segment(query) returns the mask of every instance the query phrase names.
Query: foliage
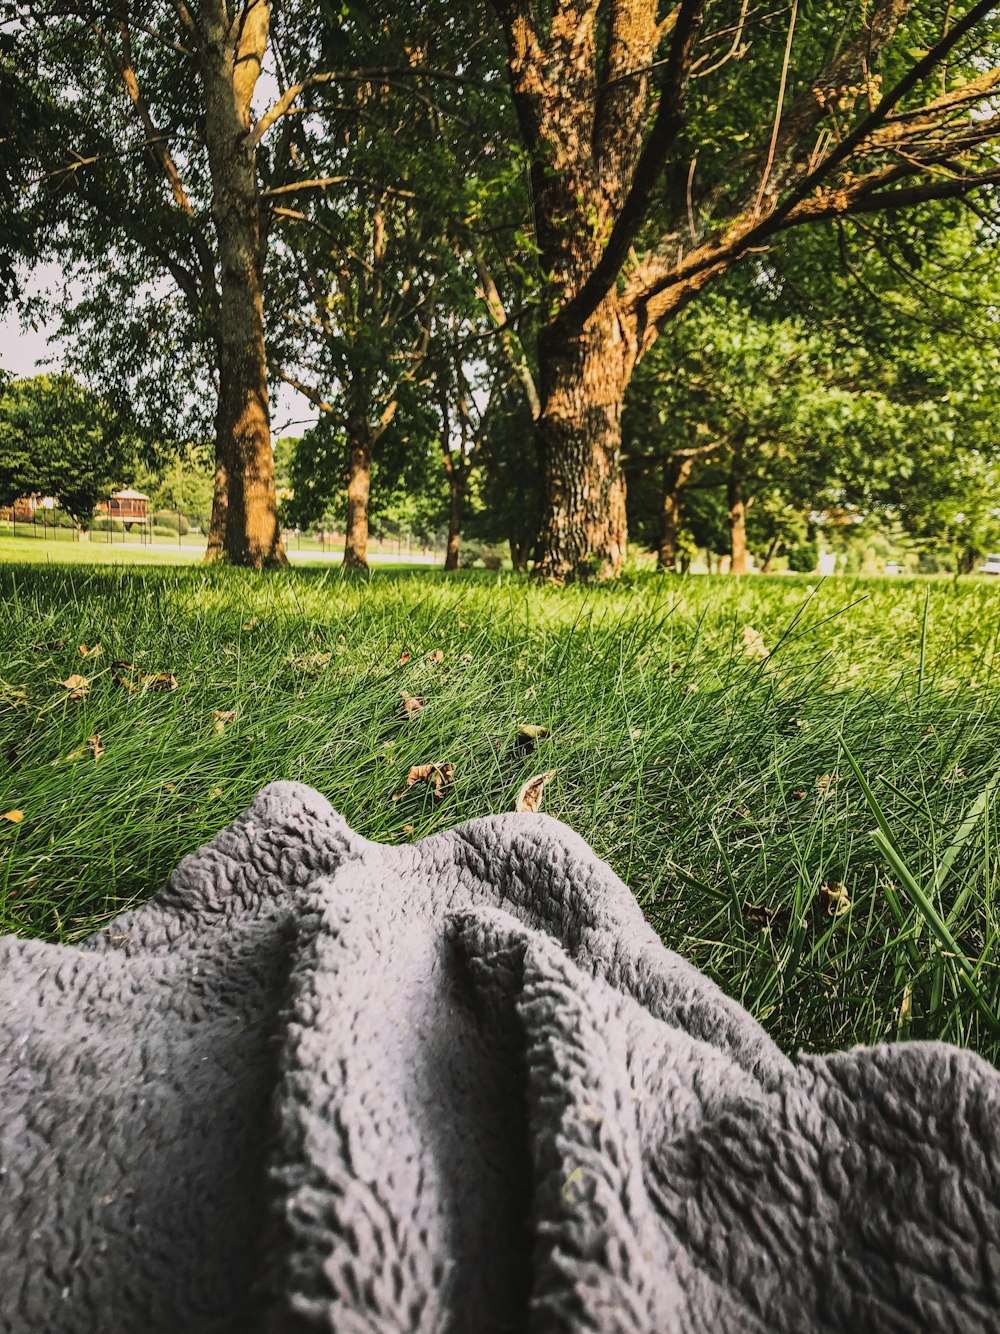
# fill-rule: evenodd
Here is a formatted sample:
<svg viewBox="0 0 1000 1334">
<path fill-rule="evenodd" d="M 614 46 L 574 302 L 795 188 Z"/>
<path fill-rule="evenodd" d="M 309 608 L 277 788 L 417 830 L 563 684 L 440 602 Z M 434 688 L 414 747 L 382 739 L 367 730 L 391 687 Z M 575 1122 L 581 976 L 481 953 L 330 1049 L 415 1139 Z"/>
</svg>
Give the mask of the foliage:
<svg viewBox="0 0 1000 1334">
<path fill-rule="evenodd" d="M 135 460 L 135 442 L 123 433 L 121 426 L 104 402 L 70 377 L 41 375 L 26 379 L 8 381 L 0 393 L 0 503 L 11 504 L 16 497 L 35 493 L 58 498 L 60 505 L 84 528 L 88 527 L 97 505 L 126 480 Z"/>
</svg>

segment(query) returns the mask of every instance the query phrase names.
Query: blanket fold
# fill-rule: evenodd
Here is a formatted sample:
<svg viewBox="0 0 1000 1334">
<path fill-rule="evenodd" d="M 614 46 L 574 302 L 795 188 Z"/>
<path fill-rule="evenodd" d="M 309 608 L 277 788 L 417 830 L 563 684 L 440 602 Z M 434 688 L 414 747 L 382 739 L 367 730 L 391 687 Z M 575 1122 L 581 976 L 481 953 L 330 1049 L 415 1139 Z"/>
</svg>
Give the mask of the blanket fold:
<svg viewBox="0 0 1000 1334">
<path fill-rule="evenodd" d="M 13 1334 L 331 1331 L 340 1334 L 614 1331 L 623 1334 L 794 1331 L 1000 1330 L 1000 1078 L 974 1054 L 923 1042 L 789 1060 L 736 1002 L 658 940 L 627 889 L 573 832 L 546 816 L 492 816 L 403 848 L 374 844 L 355 834 L 316 791 L 283 782 L 266 788 L 242 817 L 179 866 L 161 893 L 76 947 L 0 939 L 0 1329 Z"/>
</svg>

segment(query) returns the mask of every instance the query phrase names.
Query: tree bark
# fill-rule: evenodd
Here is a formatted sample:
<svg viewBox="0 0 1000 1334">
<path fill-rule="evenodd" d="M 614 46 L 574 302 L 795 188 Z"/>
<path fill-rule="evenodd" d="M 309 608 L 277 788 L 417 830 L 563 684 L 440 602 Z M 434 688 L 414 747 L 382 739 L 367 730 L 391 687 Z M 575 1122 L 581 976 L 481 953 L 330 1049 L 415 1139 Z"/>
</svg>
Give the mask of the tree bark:
<svg viewBox="0 0 1000 1334">
<path fill-rule="evenodd" d="M 450 498 L 447 548 L 444 568 L 447 572 L 459 570 L 459 559 L 461 536 L 461 524 L 464 505 L 464 486 L 465 480 L 461 470 L 453 468 L 449 475 L 449 488 Z"/>
<path fill-rule="evenodd" d="M 344 568 L 365 570 L 369 568 L 367 553 L 369 534 L 369 509 L 371 478 L 371 451 L 366 430 L 362 427 L 351 432 L 347 500 L 347 517 L 343 563 Z"/>
<path fill-rule="evenodd" d="M 619 576 L 626 555 L 627 533 L 624 475 L 620 466 L 622 402 L 635 360 L 635 338 L 627 334 L 613 298 L 606 299 L 578 335 L 562 336 L 557 323 L 539 342 L 538 358 L 542 408 L 537 427 L 542 469 L 542 515 L 535 575 L 556 581 Z"/>
<path fill-rule="evenodd" d="M 730 574 L 745 575 L 748 571 L 746 536 L 746 515 L 747 505 L 744 494 L 744 480 L 737 466 L 734 466 L 729 475 L 727 486 L 727 498 L 731 548 Z"/>
<path fill-rule="evenodd" d="M 205 559 L 206 564 L 221 561 L 225 558 L 225 542 L 227 507 L 227 473 L 224 459 L 228 453 L 221 424 L 217 420 L 216 455 L 212 508 Z"/>
<path fill-rule="evenodd" d="M 658 566 L 665 571 L 675 572 L 677 568 L 677 540 L 680 521 L 681 503 L 681 492 L 690 477 L 694 464 L 694 458 L 673 456 L 667 460 L 664 466 L 664 484 L 660 523 L 660 533 L 658 549 Z"/>
<path fill-rule="evenodd" d="M 223 559 L 229 563 L 257 568 L 288 564 L 278 523 L 271 441 L 263 315 L 263 250 L 255 147 L 251 139 L 251 98 L 267 42 L 270 11 L 264 0 L 250 0 L 239 25 L 230 24 L 224 2 L 215 0 L 204 7 L 206 39 L 201 55 L 206 137 L 212 188 L 212 216 L 218 244 L 219 296 L 217 340 L 219 356 L 219 395 L 217 417 L 217 487 L 212 519 L 224 520 Z M 220 471 L 225 475 L 225 507 L 221 507 Z"/>
</svg>

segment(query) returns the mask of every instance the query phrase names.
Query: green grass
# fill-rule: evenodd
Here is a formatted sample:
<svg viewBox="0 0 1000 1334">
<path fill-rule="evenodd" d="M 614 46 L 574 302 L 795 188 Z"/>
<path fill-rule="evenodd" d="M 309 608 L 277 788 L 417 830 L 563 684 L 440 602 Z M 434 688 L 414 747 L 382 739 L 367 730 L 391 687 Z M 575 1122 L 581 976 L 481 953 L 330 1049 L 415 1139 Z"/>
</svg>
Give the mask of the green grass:
<svg viewBox="0 0 1000 1334">
<path fill-rule="evenodd" d="M 176 565 L 197 563 L 203 558 L 204 544 L 181 547 L 175 544 L 148 546 L 123 546 L 119 538 L 118 544 L 107 543 L 103 535 L 94 534 L 91 541 L 46 540 L 23 537 L 0 536 L 0 562 L 11 562 L 46 565 L 63 564 L 86 565 L 130 564 L 143 565 Z"/>
<path fill-rule="evenodd" d="M 239 812 L 265 782 L 283 777 L 315 784 L 366 837 L 403 842 L 473 817 L 507 809 L 529 775 L 555 768 L 543 808 L 573 825 L 628 882 L 665 942 L 695 960 L 762 1019 L 786 1046 L 814 1049 L 905 1036 L 950 1038 L 997 1058 L 1000 1003 L 997 808 L 999 590 L 986 582 L 827 581 L 812 592 L 807 578 L 737 580 L 640 576 L 613 589 L 531 588 L 515 576 L 378 573 L 365 582 L 320 567 L 267 576 L 194 568 L 77 567 L 0 566 L 0 743 L 6 756 L 0 810 L 23 810 L 23 823 L 0 822 L 0 928 L 70 941 L 153 891 L 174 864 Z M 413 763 L 453 761 L 456 781 L 442 801 L 422 784 L 393 801 Z M 177 677 L 177 690 L 131 693 L 113 678 L 116 659 Z M 770 657 L 747 656 L 742 631 L 749 624 L 762 635 Z M 75 672 L 89 677 L 89 694 L 75 702 L 59 682 Z M 522 723 L 551 729 L 531 750 L 517 740 Z M 426 697 L 426 708 L 404 721 L 399 692 Z M 233 711 L 234 720 L 217 733 L 213 711 Z M 104 751 L 95 762 L 86 741 L 97 733 Z M 78 644 L 101 645 L 101 656 L 82 658 Z"/>
</svg>

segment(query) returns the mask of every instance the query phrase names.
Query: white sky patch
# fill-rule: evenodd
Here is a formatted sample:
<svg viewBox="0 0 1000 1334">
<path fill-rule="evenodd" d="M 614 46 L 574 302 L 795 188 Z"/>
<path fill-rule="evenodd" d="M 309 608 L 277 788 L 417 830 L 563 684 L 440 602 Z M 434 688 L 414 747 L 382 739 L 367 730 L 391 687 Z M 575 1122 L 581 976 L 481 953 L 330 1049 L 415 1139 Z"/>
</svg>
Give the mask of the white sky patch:
<svg viewBox="0 0 1000 1334">
<path fill-rule="evenodd" d="M 21 378 L 43 373 L 59 373 L 64 367 L 66 343 L 55 335 L 59 324 L 54 321 L 35 329 L 23 325 L 17 311 L 11 309 L 0 315 L 0 369 L 11 375 Z M 273 435 L 299 437 L 315 423 L 318 414 L 316 409 L 300 394 L 282 381 L 271 378 L 271 414 Z M 62 281 L 62 273 L 57 265 L 39 265 L 26 284 L 27 295 L 33 295 L 55 287 Z"/>
</svg>

